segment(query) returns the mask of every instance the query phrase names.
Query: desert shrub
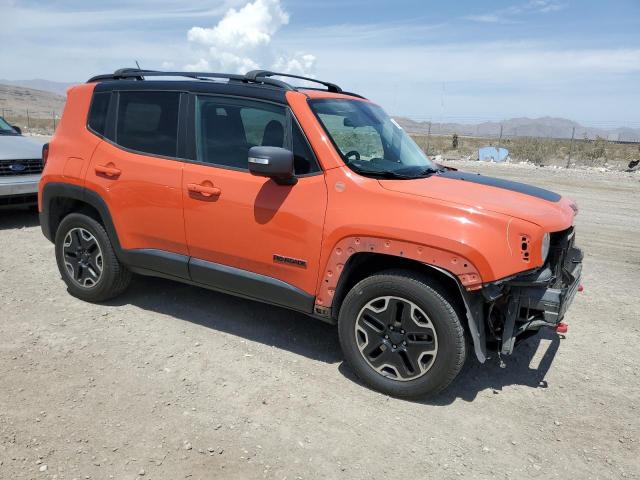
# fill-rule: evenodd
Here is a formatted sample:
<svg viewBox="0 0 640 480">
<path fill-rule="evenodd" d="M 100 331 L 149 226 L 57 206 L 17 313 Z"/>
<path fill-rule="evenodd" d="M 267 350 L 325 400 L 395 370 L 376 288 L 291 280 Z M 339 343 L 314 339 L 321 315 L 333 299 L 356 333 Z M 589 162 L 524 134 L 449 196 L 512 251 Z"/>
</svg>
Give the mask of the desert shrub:
<svg viewBox="0 0 640 480">
<path fill-rule="evenodd" d="M 598 137 L 592 142 L 590 150 L 585 153 L 586 158 L 591 161 L 592 165 L 601 160 L 606 160 L 606 148 L 607 144 L 606 140 L 600 137 Z"/>
<path fill-rule="evenodd" d="M 557 154 L 557 150 L 554 147 L 554 143 L 547 139 L 526 137 L 512 139 L 508 142 L 509 154 L 512 159 L 520 161 L 527 161 L 538 165 L 542 165 Z"/>
</svg>

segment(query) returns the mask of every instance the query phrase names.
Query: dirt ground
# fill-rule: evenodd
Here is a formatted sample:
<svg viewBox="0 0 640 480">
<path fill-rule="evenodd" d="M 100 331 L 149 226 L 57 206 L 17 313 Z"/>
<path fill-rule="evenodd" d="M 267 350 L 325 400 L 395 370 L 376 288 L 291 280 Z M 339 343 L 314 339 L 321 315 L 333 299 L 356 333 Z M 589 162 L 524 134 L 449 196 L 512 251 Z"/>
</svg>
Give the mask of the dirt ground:
<svg viewBox="0 0 640 480">
<path fill-rule="evenodd" d="M 183 479 L 232 479 L 539 478 L 640 478 L 640 320 L 638 299 L 640 283 L 640 175 L 458 163 L 463 168 L 537 184 L 576 198 L 581 209 L 577 222 L 577 242 L 586 250 L 584 292 L 579 294 L 565 321 L 571 325 L 566 340 L 548 331 L 526 342 L 502 370 L 495 359 L 482 366 L 470 361 L 456 383 L 436 399 L 414 402 L 392 399 L 361 386 L 341 360 L 335 328 L 288 311 L 158 279 L 137 277 L 126 295 L 106 305 L 89 305 L 69 296 L 57 272 L 52 245 L 42 236 L 34 213 L 0 211 L 0 479 Z"/>
</svg>

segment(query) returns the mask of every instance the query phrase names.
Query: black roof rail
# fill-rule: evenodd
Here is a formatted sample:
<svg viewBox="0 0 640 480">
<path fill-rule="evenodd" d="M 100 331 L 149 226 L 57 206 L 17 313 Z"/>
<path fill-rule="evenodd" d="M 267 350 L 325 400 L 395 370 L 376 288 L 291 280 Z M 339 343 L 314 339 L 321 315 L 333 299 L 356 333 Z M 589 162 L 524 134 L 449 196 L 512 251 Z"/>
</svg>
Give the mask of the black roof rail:
<svg viewBox="0 0 640 480">
<path fill-rule="evenodd" d="M 182 77 L 196 79 L 214 79 L 214 78 L 243 81 L 244 75 L 204 72 L 177 72 L 135 69 L 136 68 L 125 68 L 117 70 L 111 74 L 103 74 L 92 77 L 86 82 L 88 83 L 105 80 L 123 80 L 127 79 L 142 80 L 146 77 Z"/>
<path fill-rule="evenodd" d="M 298 79 L 322 85 L 330 92 L 337 93 L 363 98 L 362 96 L 349 92 L 344 92 L 338 85 L 308 77 L 291 74 L 274 72 L 266 70 L 254 70 L 249 72 L 244 75 L 238 74 L 217 73 L 207 72 L 190 72 L 146 70 L 134 68 L 121 68 L 110 74 L 97 75 L 90 78 L 87 83 L 109 80 L 123 80 L 128 79 L 139 80 L 143 80 L 147 77 L 181 77 L 199 80 L 222 79 L 246 83 L 253 83 L 273 86 L 281 88 L 285 90 L 299 90 L 297 88 L 284 81 L 273 78 L 274 76 Z M 319 88 L 308 88 L 315 90 L 324 90 Z"/>
<path fill-rule="evenodd" d="M 265 70 L 253 70 L 244 75 L 246 78 L 252 81 L 257 81 L 257 79 L 266 78 L 275 76 L 299 79 L 306 81 L 323 85 L 326 87 L 328 91 L 336 93 L 342 93 L 342 89 L 337 85 L 332 83 L 319 80 L 314 78 L 291 74 L 274 72 Z"/>
</svg>

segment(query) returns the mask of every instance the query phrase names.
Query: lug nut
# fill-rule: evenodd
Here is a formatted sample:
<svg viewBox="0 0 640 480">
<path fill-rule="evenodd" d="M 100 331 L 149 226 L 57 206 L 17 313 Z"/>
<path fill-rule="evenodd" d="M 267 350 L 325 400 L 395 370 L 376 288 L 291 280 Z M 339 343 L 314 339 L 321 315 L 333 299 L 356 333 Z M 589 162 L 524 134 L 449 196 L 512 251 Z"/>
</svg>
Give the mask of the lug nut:
<svg viewBox="0 0 640 480">
<path fill-rule="evenodd" d="M 403 330 L 401 330 L 400 333 L 403 334 L 406 332 Z"/>
<path fill-rule="evenodd" d="M 392 348 L 395 349 L 398 347 L 396 345 L 392 345 Z"/>
<path fill-rule="evenodd" d="M 387 335 L 386 334 L 384 338 L 386 339 L 389 339 L 389 336 Z"/>
<path fill-rule="evenodd" d="M 395 329 L 393 328 L 395 327 L 391 326 L 388 328 L 392 331 Z"/>
<path fill-rule="evenodd" d="M 402 343 L 403 346 L 406 346 L 407 344 L 406 340 L 405 342 L 404 340 Z"/>
</svg>

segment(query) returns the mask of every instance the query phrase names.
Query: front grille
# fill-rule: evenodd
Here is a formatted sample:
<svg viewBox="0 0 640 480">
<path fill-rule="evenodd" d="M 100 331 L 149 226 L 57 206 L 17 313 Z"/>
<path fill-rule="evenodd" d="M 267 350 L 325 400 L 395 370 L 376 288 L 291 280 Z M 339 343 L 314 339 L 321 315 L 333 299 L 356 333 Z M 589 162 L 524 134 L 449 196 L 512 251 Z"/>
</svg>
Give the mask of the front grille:
<svg viewBox="0 0 640 480">
<path fill-rule="evenodd" d="M 0 176 L 22 175 L 33 174 L 38 174 L 42 172 L 43 168 L 42 159 L 38 158 L 39 159 L 30 159 L 8 160 L 0 160 Z"/>
<path fill-rule="evenodd" d="M 23 195 L 4 196 L 0 196 L 0 208 L 7 207 L 19 206 L 28 205 L 37 205 L 37 194 L 21 194 Z"/>
<path fill-rule="evenodd" d="M 551 234 L 550 250 L 547 262 L 554 274 L 555 278 L 554 287 L 564 286 L 564 284 L 567 280 L 567 271 L 571 271 L 573 259 L 569 252 L 572 252 L 575 241 L 575 232 L 573 227 L 560 232 L 555 232 Z"/>
</svg>

